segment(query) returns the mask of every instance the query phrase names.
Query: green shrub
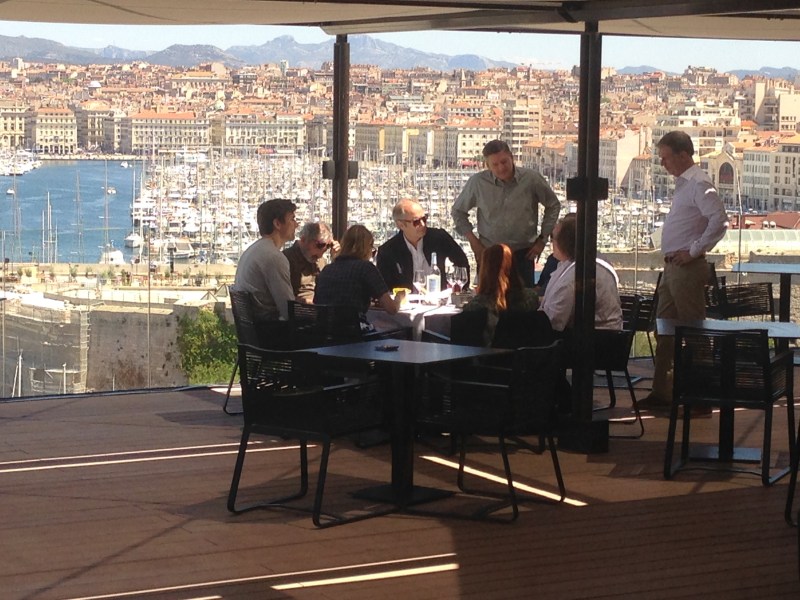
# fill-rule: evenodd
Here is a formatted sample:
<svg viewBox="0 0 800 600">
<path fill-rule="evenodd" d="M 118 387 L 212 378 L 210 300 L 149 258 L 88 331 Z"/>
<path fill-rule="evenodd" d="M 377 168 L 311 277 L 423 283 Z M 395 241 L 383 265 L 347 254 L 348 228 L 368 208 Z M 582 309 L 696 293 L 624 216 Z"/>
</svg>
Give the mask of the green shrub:
<svg viewBox="0 0 800 600">
<path fill-rule="evenodd" d="M 224 321 L 215 312 L 201 309 L 196 318 L 184 317 L 178 323 L 178 344 L 181 355 L 181 365 L 191 384 L 199 385 L 224 383 L 228 381 L 237 353 L 237 341 L 233 324 Z"/>
</svg>

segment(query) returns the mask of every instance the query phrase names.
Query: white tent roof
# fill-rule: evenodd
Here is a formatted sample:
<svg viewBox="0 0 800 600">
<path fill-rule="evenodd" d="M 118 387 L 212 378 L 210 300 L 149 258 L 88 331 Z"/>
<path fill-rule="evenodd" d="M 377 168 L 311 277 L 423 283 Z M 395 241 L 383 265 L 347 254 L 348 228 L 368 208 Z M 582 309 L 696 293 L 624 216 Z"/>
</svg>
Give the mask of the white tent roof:
<svg viewBox="0 0 800 600">
<path fill-rule="evenodd" d="M 563 33 L 581 33 L 587 22 L 598 21 L 601 34 L 621 35 L 770 40 L 800 40 L 800 0 L 574 0 L 570 1 L 474 0 L 341 0 L 337 1 L 247 0 L 6 0 L 0 3 L 0 20 L 77 23 L 161 25 L 199 24 L 249 24 L 317 26 L 332 34 L 438 29 Z"/>
</svg>

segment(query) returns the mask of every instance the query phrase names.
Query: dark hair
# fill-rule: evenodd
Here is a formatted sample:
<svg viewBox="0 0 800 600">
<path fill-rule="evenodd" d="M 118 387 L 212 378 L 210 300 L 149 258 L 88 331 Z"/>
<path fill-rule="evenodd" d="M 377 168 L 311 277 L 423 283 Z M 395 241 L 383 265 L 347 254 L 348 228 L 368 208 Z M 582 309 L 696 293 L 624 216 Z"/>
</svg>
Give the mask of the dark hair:
<svg viewBox="0 0 800 600">
<path fill-rule="evenodd" d="M 689 156 L 694 156 L 694 147 L 690 136 L 686 133 L 682 131 L 677 130 L 666 133 L 657 143 L 656 147 L 664 146 L 670 148 L 674 154 L 678 154 L 685 151 Z"/>
<path fill-rule="evenodd" d="M 504 152 L 511 154 L 510 148 L 506 142 L 498 139 L 496 139 L 487 143 L 484 147 L 482 153 L 485 159 L 492 155 Z"/>
<path fill-rule="evenodd" d="M 508 303 L 507 299 L 510 292 L 522 288 L 522 282 L 513 266 L 513 257 L 511 249 L 506 244 L 495 244 L 484 250 L 481 259 L 477 292 L 490 300 L 498 311 L 506 310 Z"/>
<path fill-rule="evenodd" d="M 295 212 L 297 208 L 295 204 L 287 199 L 273 199 L 264 202 L 258 207 L 257 214 L 257 222 L 260 235 L 269 235 L 273 233 L 274 229 L 274 220 L 278 219 L 283 223 L 287 214 Z"/>
<path fill-rule="evenodd" d="M 576 237 L 577 221 L 574 212 L 562 218 L 558 223 L 553 235 L 555 241 L 563 252 L 568 256 L 570 260 L 574 260 L 576 253 Z"/>
</svg>

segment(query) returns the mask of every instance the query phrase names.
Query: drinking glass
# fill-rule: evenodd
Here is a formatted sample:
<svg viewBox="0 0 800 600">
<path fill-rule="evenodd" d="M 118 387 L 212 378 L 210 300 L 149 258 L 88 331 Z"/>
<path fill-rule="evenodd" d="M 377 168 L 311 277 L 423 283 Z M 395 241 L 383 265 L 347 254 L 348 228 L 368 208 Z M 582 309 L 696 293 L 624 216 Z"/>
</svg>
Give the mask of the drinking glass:
<svg viewBox="0 0 800 600">
<path fill-rule="evenodd" d="M 467 282 L 467 267 L 460 267 L 456 266 L 453 270 L 453 274 L 454 288 L 457 284 L 459 291 L 463 290 L 464 286 Z"/>
<path fill-rule="evenodd" d="M 415 270 L 413 278 L 413 285 L 417 294 L 421 294 L 425 293 L 425 272 L 422 270 Z"/>
</svg>

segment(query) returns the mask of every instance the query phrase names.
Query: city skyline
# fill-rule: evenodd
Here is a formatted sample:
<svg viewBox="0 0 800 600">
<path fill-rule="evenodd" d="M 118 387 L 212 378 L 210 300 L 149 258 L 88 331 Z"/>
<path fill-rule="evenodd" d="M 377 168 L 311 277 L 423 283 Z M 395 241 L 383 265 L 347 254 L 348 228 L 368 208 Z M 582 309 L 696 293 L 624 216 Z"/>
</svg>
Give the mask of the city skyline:
<svg viewBox="0 0 800 600">
<path fill-rule="evenodd" d="M 318 43 L 333 38 L 316 27 L 235 25 L 173 26 L 86 25 L 0 21 L 0 35 L 13 37 L 22 36 L 49 39 L 69 46 L 85 48 L 101 48 L 112 45 L 131 50 L 159 51 L 173 44 L 209 44 L 224 49 L 234 45 L 260 45 L 282 35 L 290 35 L 301 43 Z M 628 38 L 604 36 L 602 66 L 620 68 L 646 65 L 673 72 L 681 72 L 688 66 L 706 66 L 722 71 L 742 69 L 756 70 L 762 67 L 792 67 L 800 69 L 800 46 L 797 42 L 708 40 L 665 38 Z M 378 39 L 430 53 L 454 55 L 461 54 L 477 54 L 493 60 L 502 60 L 546 69 L 569 68 L 579 62 L 579 35 L 513 33 L 438 32 L 422 31 L 371 35 Z"/>
</svg>

